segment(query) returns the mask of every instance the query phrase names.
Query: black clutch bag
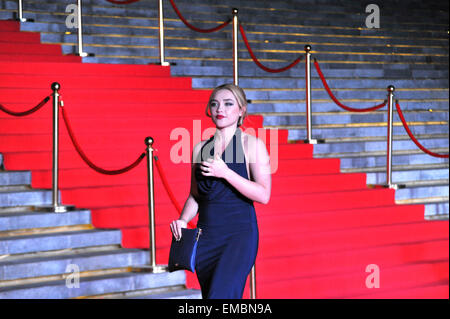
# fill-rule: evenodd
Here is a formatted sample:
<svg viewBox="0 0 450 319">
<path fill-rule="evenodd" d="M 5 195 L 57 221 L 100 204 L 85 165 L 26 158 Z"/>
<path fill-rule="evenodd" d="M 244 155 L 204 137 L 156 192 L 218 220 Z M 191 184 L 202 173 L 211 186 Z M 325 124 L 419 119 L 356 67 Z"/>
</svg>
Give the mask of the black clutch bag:
<svg viewBox="0 0 450 319">
<path fill-rule="evenodd" d="M 201 229 L 199 228 L 192 229 L 182 228 L 182 236 L 178 242 L 172 234 L 172 241 L 170 249 L 168 267 L 170 273 L 177 270 L 188 270 L 194 273 L 195 267 L 195 261 L 198 242 L 199 238 L 201 234 Z"/>
</svg>

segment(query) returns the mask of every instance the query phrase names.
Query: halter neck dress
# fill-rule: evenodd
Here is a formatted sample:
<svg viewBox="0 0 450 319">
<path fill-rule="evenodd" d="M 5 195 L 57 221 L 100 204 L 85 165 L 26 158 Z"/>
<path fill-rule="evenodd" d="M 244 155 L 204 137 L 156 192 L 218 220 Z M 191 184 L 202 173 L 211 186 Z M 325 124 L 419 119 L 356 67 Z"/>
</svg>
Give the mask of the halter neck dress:
<svg viewBox="0 0 450 319">
<path fill-rule="evenodd" d="M 252 201 L 243 195 L 224 179 L 211 176 L 205 176 L 201 173 L 200 161 L 205 161 L 214 156 L 214 135 L 201 147 L 200 158 L 196 165 L 195 172 L 199 197 L 198 227 L 203 230 L 198 244 L 196 260 L 196 272 L 201 288 L 203 299 L 238 299 L 242 298 L 247 277 L 255 261 L 257 253 L 259 236 L 255 209 Z M 222 154 L 222 159 L 229 168 L 244 178 L 249 179 L 247 172 L 244 152 L 241 140 L 241 129 L 237 127 L 235 133 Z"/>
</svg>

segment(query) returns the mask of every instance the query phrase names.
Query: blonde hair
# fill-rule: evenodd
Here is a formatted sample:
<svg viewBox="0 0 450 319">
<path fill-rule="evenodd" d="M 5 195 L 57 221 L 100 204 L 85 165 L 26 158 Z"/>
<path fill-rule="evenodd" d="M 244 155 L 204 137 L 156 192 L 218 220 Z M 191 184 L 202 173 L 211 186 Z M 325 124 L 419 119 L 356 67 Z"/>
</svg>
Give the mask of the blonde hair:
<svg viewBox="0 0 450 319">
<path fill-rule="evenodd" d="M 224 84 L 216 87 L 211 94 L 205 111 L 206 116 L 211 117 L 211 113 L 207 112 L 210 111 L 210 106 L 211 102 L 214 98 L 217 92 L 221 90 L 227 90 L 231 92 L 233 94 L 237 101 L 240 109 L 243 110 L 243 114 L 240 117 L 237 124 L 238 127 L 242 125 L 245 118 L 246 118 L 247 114 L 247 101 L 245 93 L 242 88 L 239 87 L 233 84 L 229 83 L 230 84 Z"/>
</svg>

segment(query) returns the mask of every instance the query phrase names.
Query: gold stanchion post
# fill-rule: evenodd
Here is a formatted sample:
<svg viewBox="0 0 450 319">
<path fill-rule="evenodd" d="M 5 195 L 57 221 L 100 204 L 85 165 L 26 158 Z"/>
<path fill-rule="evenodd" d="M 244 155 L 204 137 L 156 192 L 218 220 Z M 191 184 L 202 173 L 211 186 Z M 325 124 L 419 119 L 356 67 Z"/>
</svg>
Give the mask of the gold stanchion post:
<svg viewBox="0 0 450 319">
<path fill-rule="evenodd" d="M 137 267 L 133 267 L 133 271 L 139 272 L 162 273 L 168 271 L 168 265 L 156 265 L 156 253 L 155 230 L 155 216 L 154 193 L 154 185 L 153 162 L 153 148 L 152 146 L 154 141 L 152 137 L 145 137 L 145 143 L 147 147 L 147 173 L 148 195 L 149 219 L 149 237 L 150 241 L 149 245 L 150 251 L 150 265 L 139 266 Z"/>
<path fill-rule="evenodd" d="M 51 88 L 53 91 L 52 98 L 53 96 L 53 111 L 52 115 L 53 119 L 53 133 L 52 168 L 52 205 L 45 205 L 36 207 L 36 210 L 45 211 L 49 211 L 57 213 L 63 213 L 76 208 L 71 205 L 61 205 L 59 198 L 59 112 L 60 96 L 59 91 L 61 87 L 58 82 L 51 83 Z"/>
<path fill-rule="evenodd" d="M 160 62 L 161 66 L 169 66 L 170 64 L 171 63 L 165 61 L 164 37 L 164 24 L 163 5 L 163 0 L 159 0 L 159 42 L 160 58 Z"/>
<path fill-rule="evenodd" d="M 238 9 L 234 8 L 232 9 L 233 21 L 233 80 L 235 85 L 237 86 L 239 85 L 238 62 Z M 252 268 L 250 275 L 250 299 L 256 299 L 256 277 L 255 264 Z"/>
<path fill-rule="evenodd" d="M 304 48 L 305 50 L 305 55 L 306 59 L 305 64 L 305 75 L 306 105 L 306 139 L 302 141 L 307 144 L 313 144 L 324 143 L 324 140 L 320 139 L 312 139 L 312 109 L 311 86 L 311 46 L 306 44 Z"/>
<path fill-rule="evenodd" d="M 392 181 L 392 161 L 393 127 L 393 112 L 394 104 L 393 106 L 395 88 L 392 84 L 387 87 L 388 97 L 388 103 L 387 126 L 387 143 L 386 166 L 386 184 L 380 186 L 386 188 L 397 189 L 406 187 L 402 184 L 394 184 Z"/>
<path fill-rule="evenodd" d="M 233 45 L 233 77 L 234 83 L 237 87 L 239 85 L 238 64 L 238 9 L 234 8 L 233 7 L 232 12 L 233 20 L 232 18 L 233 28 L 232 35 Z"/>
</svg>

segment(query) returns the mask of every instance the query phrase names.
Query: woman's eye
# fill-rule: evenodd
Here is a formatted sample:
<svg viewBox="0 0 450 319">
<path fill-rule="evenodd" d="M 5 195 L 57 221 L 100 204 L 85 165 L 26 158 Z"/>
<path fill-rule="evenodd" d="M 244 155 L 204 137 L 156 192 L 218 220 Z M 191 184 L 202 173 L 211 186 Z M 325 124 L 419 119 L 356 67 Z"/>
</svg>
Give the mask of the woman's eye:
<svg viewBox="0 0 450 319">
<path fill-rule="evenodd" d="M 212 107 L 217 107 L 218 105 L 218 103 L 216 102 L 211 102 L 210 105 Z"/>
<path fill-rule="evenodd" d="M 229 103 L 225 103 L 226 106 L 233 106 L 233 103 L 227 102 Z"/>
</svg>

